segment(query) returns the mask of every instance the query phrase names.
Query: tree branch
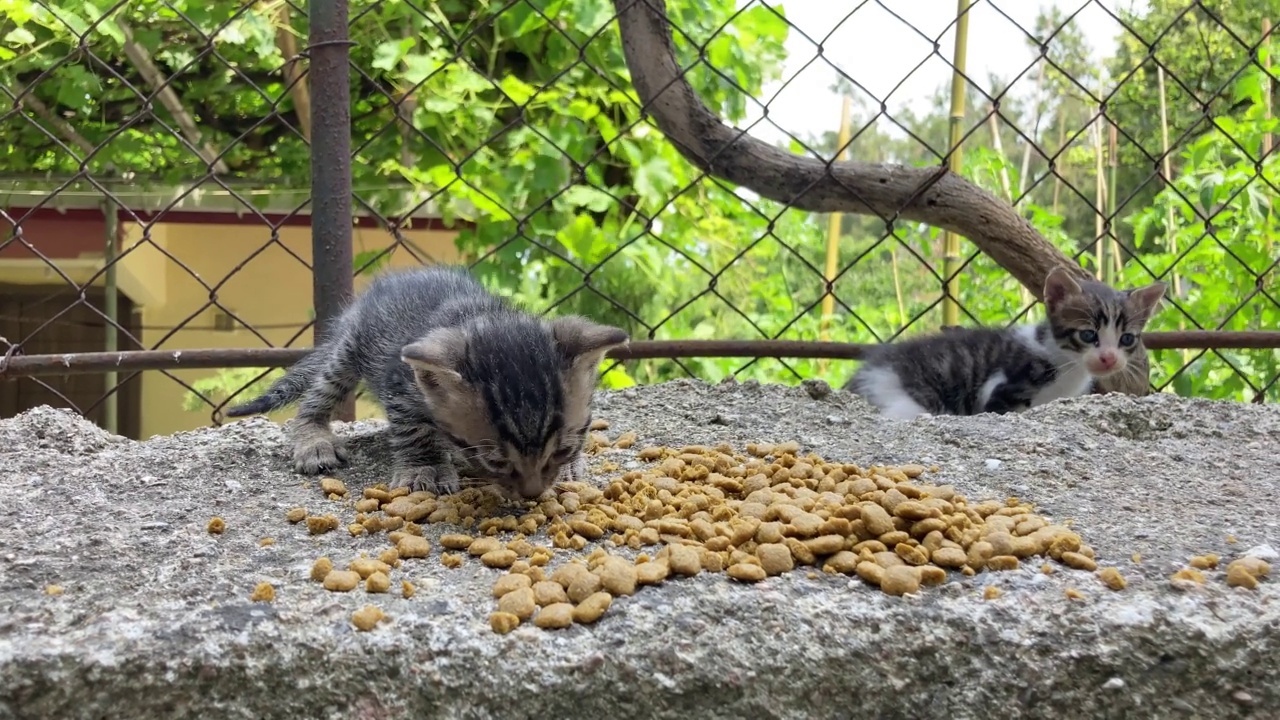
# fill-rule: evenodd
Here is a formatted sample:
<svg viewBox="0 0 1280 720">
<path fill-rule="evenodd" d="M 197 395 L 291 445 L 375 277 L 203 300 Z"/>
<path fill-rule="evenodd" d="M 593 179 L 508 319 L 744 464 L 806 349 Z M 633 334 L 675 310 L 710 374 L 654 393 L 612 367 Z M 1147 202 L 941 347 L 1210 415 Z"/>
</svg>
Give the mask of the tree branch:
<svg viewBox="0 0 1280 720">
<path fill-rule="evenodd" d="M 55 129 L 64 140 L 74 145 L 83 152 L 86 158 L 95 152 L 96 147 L 82 135 L 69 123 L 52 112 L 34 93 L 34 88 L 28 87 L 27 92 L 21 96 L 14 94 L 17 99 L 16 104 L 20 107 L 28 107 L 38 116 Z"/>
<path fill-rule="evenodd" d="M 1037 299 L 1041 299 L 1045 277 L 1055 266 L 1063 265 L 1085 280 L 1092 277 L 1039 234 L 1030 223 L 1005 202 L 946 169 L 851 161 L 831 162 L 800 156 L 767 144 L 723 123 L 699 98 L 676 61 L 665 0 L 614 0 L 625 58 L 642 105 L 669 141 L 695 166 L 726 181 L 800 210 L 876 215 L 888 222 L 899 219 L 921 222 L 963 235 L 1023 284 Z M 1117 380 L 1110 389 L 1131 394 L 1148 393 L 1145 350 L 1133 359 L 1141 363 L 1141 382 Z"/>
<path fill-rule="evenodd" d="M 225 174 L 229 171 L 227 166 L 218 156 L 214 148 L 206 142 L 202 144 L 201 134 L 194 120 L 164 75 L 154 63 L 148 51 L 135 41 L 132 29 L 124 19 L 119 17 L 112 19 L 124 37 L 123 50 L 126 56 L 142 76 L 152 91 L 156 93 L 159 100 L 174 118 L 183 134 L 188 141 L 211 167 L 214 173 Z"/>
</svg>

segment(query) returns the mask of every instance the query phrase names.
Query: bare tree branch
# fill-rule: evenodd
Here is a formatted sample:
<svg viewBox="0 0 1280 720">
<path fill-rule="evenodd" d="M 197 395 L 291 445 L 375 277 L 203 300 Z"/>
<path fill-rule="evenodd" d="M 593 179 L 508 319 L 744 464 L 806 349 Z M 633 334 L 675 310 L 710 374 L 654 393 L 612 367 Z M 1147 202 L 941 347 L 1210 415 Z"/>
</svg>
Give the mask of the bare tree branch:
<svg viewBox="0 0 1280 720">
<path fill-rule="evenodd" d="M 135 41 L 133 31 L 127 22 L 121 17 L 112 19 L 122 33 L 124 39 L 123 48 L 125 55 L 143 77 L 147 84 L 174 118 L 183 134 L 191 145 L 196 148 L 205 162 L 211 165 L 213 172 L 223 174 L 228 173 L 228 168 L 211 145 L 206 142 L 202 144 L 202 135 L 191 115 L 187 110 L 167 79 L 153 61 L 148 51 Z"/>
<path fill-rule="evenodd" d="M 1092 277 L 1039 234 L 1028 221 L 1008 204 L 945 168 L 923 168 L 855 161 L 827 162 L 778 149 L 725 124 L 699 98 L 676 61 L 665 0 L 614 0 L 626 60 L 638 97 L 660 130 L 691 163 L 712 175 L 798 209 L 821 212 L 844 212 L 921 222 L 966 236 L 981 250 L 1009 272 L 1038 299 L 1042 299 L 1044 280 L 1054 267 L 1062 264 L 1084 280 Z M 1145 348 L 1133 358 L 1136 381 L 1129 377 L 1108 384 L 1108 390 L 1144 395 L 1149 391 Z"/>
<path fill-rule="evenodd" d="M 84 153 L 86 158 L 96 150 L 95 146 L 82 135 L 69 123 L 50 110 L 34 93 L 31 87 L 25 94 L 17 99 L 17 105 L 21 107 L 27 107 L 56 130 L 59 135 L 66 141 L 74 145 Z"/>
</svg>

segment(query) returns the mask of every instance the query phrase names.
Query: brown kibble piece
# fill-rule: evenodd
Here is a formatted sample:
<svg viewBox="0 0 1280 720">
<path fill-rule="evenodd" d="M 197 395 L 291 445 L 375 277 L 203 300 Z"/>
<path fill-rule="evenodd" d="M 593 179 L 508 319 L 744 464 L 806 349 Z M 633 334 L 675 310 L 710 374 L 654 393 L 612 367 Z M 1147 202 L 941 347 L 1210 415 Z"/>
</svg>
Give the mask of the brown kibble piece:
<svg viewBox="0 0 1280 720">
<path fill-rule="evenodd" d="M 367 605 L 362 608 L 354 612 L 352 616 L 352 623 L 361 631 L 370 631 L 381 621 L 386 617 L 381 609 L 372 605 Z"/>
<path fill-rule="evenodd" d="M 411 535 L 405 535 L 398 540 L 396 547 L 400 558 L 424 558 L 429 556 L 430 550 L 430 546 L 427 540 L 423 537 Z"/>
<path fill-rule="evenodd" d="M 365 589 L 367 593 L 384 593 L 388 591 L 390 587 L 390 579 L 383 571 L 377 571 L 368 576 L 365 580 Z"/>
<path fill-rule="evenodd" d="M 347 592 L 356 588 L 359 584 L 361 579 L 358 573 L 351 571 L 334 570 L 326 574 L 323 581 L 323 585 L 326 590 L 337 592 Z"/>
<path fill-rule="evenodd" d="M 64 589 L 61 585 L 53 584 L 45 586 L 44 592 L 50 596 L 59 596 L 64 593 Z"/>
<path fill-rule="evenodd" d="M 1228 586 L 1235 587 L 1241 587 L 1247 589 L 1254 589 L 1258 587 L 1259 583 L 1258 578 L 1244 568 L 1240 566 L 1229 564 L 1226 573 L 1226 581 Z"/>
<path fill-rule="evenodd" d="M 1116 567 L 1107 567 L 1100 570 L 1097 574 L 1101 581 L 1111 589 L 1115 591 L 1123 590 L 1127 585 L 1127 581 L 1121 572 Z"/>
<path fill-rule="evenodd" d="M 851 574 L 855 572 L 859 561 L 858 555 L 850 551 L 840 551 L 831 556 L 824 565 L 823 569 L 845 574 Z"/>
<path fill-rule="evenodd" d="M 747 582 L 758 582 L 766 579 L 766 572 L 761 566 L 753 564 L 743 563 L 738 563 L 729 566 L 727 570 L 727 574 L 736 580 Z"/>
<path fill-rule="evenodd" d="M 870 503 L 863 503 L 861 510 L 861 519 L 868 532 L 877 537 L 894 531 L 892 519 L 888 512 L 878 504 Z"/>
<path fill-rule="evenodd" d="M 879 586 L 882 584 L 885 576 L 885 569 L 880 565 L 874 562 L 868 561 L 860 561 L 856 567 L 855 571 L 860 578 L 869 583 Z"/>
<path fill-rule="evenodd" d="M 965 565 L 969 559 L 966 554 L 961 548 L 947 547 L 941 547 L 932 553 L 930 559 L 935 565 L 944 568 L 953 568 L 957 569 Z"/>
<path fill-rule="evenodd" d="M 1068 566 L 1076 569 L 1089 571 L 1091 572 L 1096 570 L 1097 566 L 1094 560 L 1079 553 L 1071 552 L 1062 553 L 1061 561 Z"/>
<path fill-rule="evenodd" d="M 989 585 L 984 588 L 983 596 L 984 600 L 993 600 L 1001 596 L 1003 593 L 997 586 Z"/>
<path fill-rule="evenodd" d="M 574 622 L 585 624 L 594 623 L 604 615 L 611 606 L 613 598 L 608 592 L 597 592 L 587 597 L 574 608 L 572 618 Z"/>
<path fill-rule="evenodd" d="M 541 609 L 534 618 L 534 625 L 543 629 L 561 629 L 570 627 L 573 623 L 574 606 L 568 603 L 555 603 Z"/>
<path fill-rule="evenodd" d="M 653 561 L 636 566 L 637 583 L 640 585 L 655 585 L 660 583 L 668 577 L 670 570 L 668 563 L 665 561 Z"/>
<path fill-rule="evenodd" d="M 514 614 L 509 612 L 499 611 L 490 614 L 489 619 L 491 629 L 498 634 L 507 634 L 520 625 L 521 619 Z"/>
<path fill-rule="evenodd" d="M 305 519 L 309 533 L 313 535 L 323 534 L 331 531 L 339 527 L 340 523 L 339 519 L 330 513 L 323 516 L 307 516 Z"/>
<path fill-rule="evenodd" d="M 226 524 L 222 517 L 214 517 L 208 521 L 206 530 L 210 534 L 220 534 L 224 532 L 226 528 Z"/>
<path fill-rule="evenodd" d="M 251 601 L 256 602 L 273 602 L 275 598 L 275 591 L 273 586 L 268 582 L 260 582 L 255 587 L 250 597 Z"/>
<path fill-rule="evenodd" d="M 619 436 L 614 443 L 615 447 L 622 449 L 628 449 L 633 447 L 638 437 L 635 432 L 628 431 Z"/>
<path fill-rule="evenodd" d="M 1191 558 L 1189 563 L 1192 568 L 1203 570 L 1217 569 L 1221 556 L 1211 553 L 1206 555 L 1196 556 Z"/>
<path fill-rule="evenodd" d="M 481 537 L 472 541 L 468 547 L 469 554 L 479 557 L 491 552 L 504 549 L 503 543 L 496 538 L 492 537 Z"/>
<path fill-rule="evenodd" d="M 320 479 L 320 487 L 323 493 L 327 496 L 333 495 L 344 496 L 347 494 L 347 489 L 342 481 L 336 478 L 330 477 L 325 477 Z"/>
<path fill-rule="evenodd" d="M 497 568 L 509 568 L 518 558 L 518 554 L 512 550 L 503 548 L 488 552 L 480 557 L 482 563 L 488 567 Z"/>
<path fill-rule="evenodd" d="M 993 571 L 1009 571 L 1018 569 L 1020 562 L 1016 556 L 1010 555 L 997 555 L 990 558 L 986 561 L 986 568 Z"/>
<path fill-rule="evenodd" d="M 317 582 L 323 582 L 326 577 L 333 569 L 332 561 L 327 557 L 321 557 L 315 561 L 310 572 L 311 579 Z"/>
<path fill-rule="evenodd" d="M 470 535 L 460 534 L 445 534 L 440 537 L 440 544 L 444 547 L 453 550 L 467 550 L 475 540 Z"/>
<path fill-rule="evenodd" d="M 307 515 L 307 511 L 301 507 L 296 507 L 287 511 L 285 515 L 286 519 L 289 523 L 295 524 L 304 520 Z"/>
<path fill-rule="evenodd" d="M 557 603 L 564 603 L 569 601 L 566 591 L 559 583 L 547 580 L 543 580 L 532 584 L 531 588 L 533 592 L 535 602 L 538 606 L 543 607 Z M 523 575 L 519 577 L 528 577 Z"/>
<path fill-rule="evenodd" d="M 899 596 L 918 592 L 920 585 L 920 575 L 917 568 L 905 565 L 899 565 L 885 570 L 880 585 L 882 591 L 891 595 Z"/>
<path fill-rule="evenodd" d="M 946 581 L 947 575 L 946 571 L 941 568 L 934 565 L 927 565 L 917 568 L 919 572 L 922 586 L 930 586 L 941 585 Z"/>
<path fill-rule="evenodd" d="M 582 601 L 586 598 L 602 589 L 602 583 L 600 577 L 590 572 L 585 572 L 577 575 L 570 584 L 567 589 L 567 593 L 569 600 L 576 603 Z"/>
<path fill-rule="evenodd" d="M 1235 566 L 1243 568 L 1248 572 L 1258 578 L 1269 576 L 1270 568 L 1270 564 L 1260 558 L 1249 556 L 1245 556 L 1231 562 L 1227 567 Z"/>
<path fill-rule="evenodd" d="M 390 573 L 391 569 L 389 565 L 379 560 L 365 557 L 354 559 L 349 565 L 347 569 L 357 572 L 362 579 L 366 579 L 376 572 Z"/>
<path fill-rule="evenodd" d="M 585 520 L 571 520 L 569 523 L 570 528 L 575 532 L 588 540 L 598 540 L 603 536 L 604 530 L 597 525 Z"/>
<path fill-rule="evenodd" d="M 597 572 L 604 590 L 615 596 L 629 596 L 635 593 L 638 582 L 636 568 L 629 562 L 622 558 L 611 557 L 602 563 Z"/>
<path fill-rule="evenodd" d="M 1081 600 L 1085 599 L 1085 595 L 1080 591 L 1074 588 L 1067 588 L 1064 592 L 1065 597 L 1071 600 Z"/>
<path fill-rule="evenodd" d="M 756 556 L 767 575 L 777 575 L 794 570 L 794 559 L 790 550 L 786 545 L 780 543 L 760 544 L 756 549 Z"/>
<path fill-rule="evenodd" d="M 441 561 L 444 566 L 451 569 L 455 569 L 461 567 L 464 563 L 465 560 L 463 555 L 459 553 L 441 553 Z"/>
<path fill-rule="evenodd" d="M 495 598 L 500 598 L 505 595 L 516 590 L 531 587 L 533 583 L 531 578 L 527 575 L 515 573 L 510 573 L 500 576 L 494 585 L 492 593 Z"/>
<path fill-rule="evenodd" d="M 403 580 L 401 584 L 402 596 L 405 599 L 412 598 L 416 591 L 415 587 L 409 580 Z"/>
<path fill-rule="evenodd" d="M 532 617 L 537 607 L 532 589 L 528 587 L 523 587 L 508 593 L 498 599 L 498 611 L 506 612 L 516 616 L 521 621 L 527 620 Z"/>
<path fill-rule="evenodd" d="M 677 574 L 689 577 L 695 576 L 701 572 L 702 567 L 699 555 L 693 548 L 683 545 L 669 545 L 668 563 L 671 571 Z"/>
</svg>

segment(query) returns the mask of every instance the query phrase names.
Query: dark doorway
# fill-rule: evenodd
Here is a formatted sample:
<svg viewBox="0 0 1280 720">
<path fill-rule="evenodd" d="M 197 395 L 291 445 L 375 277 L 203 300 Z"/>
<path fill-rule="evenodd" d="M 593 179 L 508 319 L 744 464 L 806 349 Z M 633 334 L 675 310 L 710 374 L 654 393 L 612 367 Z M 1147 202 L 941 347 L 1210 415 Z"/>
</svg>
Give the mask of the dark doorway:
<svg viewBox="0 0 1280 720">
<path fill-rule="evenodd" d="M 27 355 L 97 352 L 104 351 L 107 322 L 103 315 L 105 292 L 102 288 L 87 288 L 83 303 L 75 289 L 64 286 L 0 284 L 0 335 L 13 343 L 22 342 L 22 353 Z M 100 426 L 105 427 L 106 411 L 104 396 L 107 390 L 104 373 L 42 376 L 0 381 L 0 418 L 8 418 L 35 407 L 46 405 L 78 411 Z M 118 376 L 118 434 L 137 440 L 140 433 L 141 376 L 122 371 Z M 123 294 L 118 293 L 119 326 L 129 332 L 116 332 L 120 351 L 143 349 L 130 338 L 140 336 L 140 323 L 134 313 L 133 303 Z"/>
</svg>

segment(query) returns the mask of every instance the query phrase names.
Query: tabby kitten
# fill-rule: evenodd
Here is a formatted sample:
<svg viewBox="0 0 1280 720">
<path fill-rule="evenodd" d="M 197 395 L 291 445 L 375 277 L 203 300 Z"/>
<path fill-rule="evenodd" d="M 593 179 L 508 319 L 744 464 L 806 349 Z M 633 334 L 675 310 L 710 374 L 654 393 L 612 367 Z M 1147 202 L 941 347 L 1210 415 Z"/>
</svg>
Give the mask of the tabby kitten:
<svg viewBox="0 0 1280 720">
<path fill-rule="evenodd" d="M 458 492 L 463 478 L 493 482 L 509 497 L 536 498 L 559 479 L 582 479 L 587 471 L 582 448 L 592 417 L 590 406 L 600 361 L 609 349 L 629 342 L 626 331 L 571 315 L 547 321 L 521 310 L 489 292 L 463 268 L 435 266 L 380 274 L 341 316 L 331 339 L 306 356 L 259 398 L 227 411 L 232 418 L 274 410 L 302 400 L 290 430 L 295 471 L 314 475 L 346 464 L 348 453 L 329 427 L 333 412 L 362 379 L 386 411 L 395 466 L 393 485 L 444 493 Z"/>
<path fill-rule="evenodd" d="M 887 344 L 872 349 L 844 389 L 859 394 L 888 417 L 908 419 L 924 414 L 968 415 L 1019 411 L 1057 399 L 1089 394 L 1095 379 L 1128 372 L 1130 355 L 1138 348 L 1141 333 L 1163 297 L 1165 285 L 1159 282 L 1125 292 L 1098 282 L 1078 279 L 1060 266 L 1048 274 L 1043 293 L 1047 319 L 1040 324 L 1017 326 L 1005 329 L 948 327 L 935 334 Z"/>
</svg>

